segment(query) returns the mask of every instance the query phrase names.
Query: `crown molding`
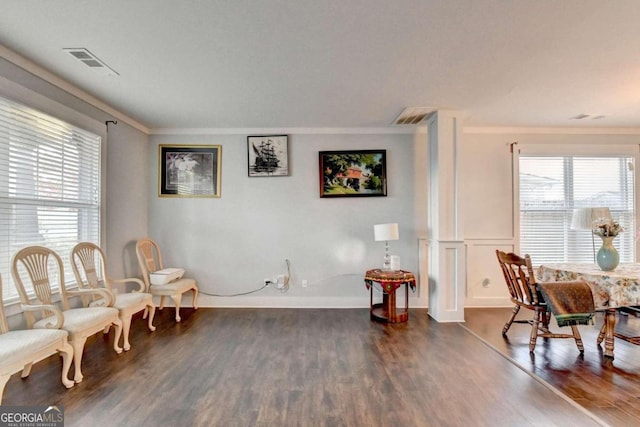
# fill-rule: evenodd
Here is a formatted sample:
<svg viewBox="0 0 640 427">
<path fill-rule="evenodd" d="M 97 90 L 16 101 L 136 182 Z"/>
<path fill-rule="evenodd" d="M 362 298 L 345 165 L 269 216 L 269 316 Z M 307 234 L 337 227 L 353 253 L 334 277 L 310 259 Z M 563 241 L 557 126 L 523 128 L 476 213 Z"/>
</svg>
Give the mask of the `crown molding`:
<svg viewBox="0 0 640 427">
<path fill-rule="evenodd" d="M 219 135 L 282 134 L 415 134 L 426 133 L 426 127 L 395 127 L 349 128 L 350 127 L 337 128 L 300 128 L 296 127 L 286 128 L 157 128 L 149 130 L 149 135 Z"/>
<path fill-rule="evenodd" d="M 149 134 L 149 128 L 146 126 L 117 110 L 90 94 L 78 88 L 69 82 L 19 54 L 0 44 L 0 56 L 17 66 L 68 93 L 108 114 L 114 118 L 128 124 L 133 127 L 146 134 Z"/>
<path fill-rule="evenodd" d="M 621 127 L 619 128 L 599 128 L 587 127 L 583 128 L 565 127 L 491 127 L 469 126 L 463 128 L 463 133 L 468 134 L 581 134 L 604 135 L 640 135 L 640 128 Z"/>
</svg>

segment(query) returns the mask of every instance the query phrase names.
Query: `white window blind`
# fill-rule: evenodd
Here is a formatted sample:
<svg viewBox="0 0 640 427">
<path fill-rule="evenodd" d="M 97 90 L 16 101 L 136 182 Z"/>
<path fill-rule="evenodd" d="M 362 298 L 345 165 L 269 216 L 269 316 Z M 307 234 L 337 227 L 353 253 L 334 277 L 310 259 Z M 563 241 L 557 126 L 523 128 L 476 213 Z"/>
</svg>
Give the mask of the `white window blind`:
<svg viewBox="0 0 640 427">
<path fill-rule="evenodd" d="M 614 245 L 619 253 L 621 262 L 633 262 L 635 258 L 635 241 L 634 158 L 627 156 L 608 157 L 556 156 L 520 156 L 519 161 L 520 239 L 520 253 L 531 255 L 534 264 L 557 262 L 593 262 L 593 246 L 597 252 L 603 242 L 597 235 L 593 241 L 590 230 L 570 230 L 573 208 L 600 207 L 608 207 L 612 215 L 626 230 L 614 239 Z"/>
<path fill-rule="evenodd" d="M 65 280 L 73 281 L 69 260 L 69 254 L 73 246 L 80 241 L 90 241 L 96 243 L 100 242 L 101 137 L 12 101 L 0 97 L 0 271 L 3 277 L 3 300 L 7 302 L 18 299 L 10 272 L 10 261 L 14 253 L 25 246 L 42 245 L 54 250 L 61 256 L 65 264 Z"/>
</svg>

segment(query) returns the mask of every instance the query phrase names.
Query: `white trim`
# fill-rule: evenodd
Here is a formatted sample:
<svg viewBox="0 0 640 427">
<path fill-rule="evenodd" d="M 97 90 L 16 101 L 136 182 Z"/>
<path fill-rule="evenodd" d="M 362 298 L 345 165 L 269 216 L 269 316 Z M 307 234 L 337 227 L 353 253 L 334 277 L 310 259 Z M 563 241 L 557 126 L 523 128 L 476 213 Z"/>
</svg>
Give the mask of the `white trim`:
<svg viewBox="0 0 640 427">
<path fill-rule="evenodd" d="M 463 128 L 463 133 L 468 134 L 570 134 L 617 135 L 640 135 L 640 128 L 634 127 L 602 128 L 584 127 L 585 128 L 565 127 L 481 127 L 469 126 Z"/>
<path fill-rule="evenodd" d="M 290 128 L 154 128 L 149 130 L 149 135 L 230 135 L 245 134 L 249 135 L 254 134 L 258 135 L 261 134 L 420 134 L 428 132 L 425 127 L 383 127 L 361 128 L 300 128 L 292 127 Z"/>
<path fill-rule="evenodd" d="M 216 297 L 202 293 L 198 295 L 198 307 L 217 308 L 223 307 L 234 308 L 360 308 L 369 309 L 369 298 L 368 291 L 365 291 L 363 286 L 363 297 L 295 297 L 291 296 L 285 297 L 278 296 L 222 297 Z M 410 291 L 409 304 L 410 309 L 419 308 L 428 308 L 411 292 Z M 186 308 L 192 307 L 192 298 L 190 294 L 185 294 L 182 300 L 181 307 Z M 172 301 L 168 298 L 165 307 L 173 307 Z M 159 298 L 155 298 L 155 302 L 159 304 Z"/>
<path fill-rule="evenodd" d="M 519 160 L 520 152 L 516 141 L 511 147 L 511 160 L 512 198 L 511 196 L 512 203 L 511 207 L 512 223 L 512 228 L 511 232 L 512 236 L 514 252 L 516 253 L 520 253 L 520 192 L 519 182 L 520 184 Z"/>
<path fill-rule="evenodd" d="M 38 77 L 108 114 L 119 120 L 126 123 L 142 132 L 149 134 L 149 128 L 119 111 L 113 108 L 104 102 L 84 91 L 76 87 L 67 81 L 49 71 L 6 47 L 0 44 L 0 57 L 5 58 L 13 64 Z"/>
<path fill-rule="evenodd" d="M 76 110 L 75 110 L 4 77 L 0 76 L 0 96 L 14 101 L 75 126 L 79 127 L 85 130 L 99 135 L 104 139 L 106 135 L 106 131 L 105 124 Z"/>
<path fill-rule="evenodd" d="M 637 157 L 638 153 L 638 144 L 636 143 L 627 145 L 617 144 L 587 143 L 581 144 L 555 144 L 519 143 L 514 146 L 515 159 L 522 155 L 551 156 L 557 155 L 570 156 L 582 156 L 597 155 L 598 157 L 617 156 L 628 156 Z M 516 168 L 515 172 L 518 172 Z M 514 175 L 519 178 L 518 175 Z"/>
<path fill-rule="evenodd" d="M 429 241 L 427 237 L 422 237 L 418 239 L 418 257 L 419 263 L 418 286 L 417 292 L 418 294 L 418 299 L 420 306 L 429 307 L 429 265 L 428 261 L 429 257 Z"/>
</svg>

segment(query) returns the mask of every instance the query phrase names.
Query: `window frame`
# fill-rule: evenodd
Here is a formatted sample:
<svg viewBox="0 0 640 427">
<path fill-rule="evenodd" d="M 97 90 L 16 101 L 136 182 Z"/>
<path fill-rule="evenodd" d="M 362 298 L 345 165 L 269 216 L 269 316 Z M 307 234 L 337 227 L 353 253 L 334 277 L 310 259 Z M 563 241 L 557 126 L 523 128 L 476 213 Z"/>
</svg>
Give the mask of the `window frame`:
<svg viewBox="0 0 640 427">
<path fill-rule="evenodd" d="M 513 205 L 512 217 L 514 222 L 515 233 L 514 238 L 514 248 L 517 253 L 521 252 L 520 196 L 520 169 L 519 165 L 521 156 L 557 157 L 562 156 L 589 157 L 618 157 L 622 156 L 633 157 L 635 165 L 634 174 L 634 211 L 636 227 L 640 228 L 638 221 L 640 202 L 638 198 L 640 182 L 638 181 L 640 164 L 640 145 L 632 144 L 610 144 L 590 143 L 581 144 L 575 143 L 573 144 L 518 144 L 512 159 Z M 638 259 L 639 241 L 635 241 L 635 263 Z M 626 230 L 626 232 L 636 233 L 636 230 Z M 600 242 L 596 242 L 596 250 Z"/>
<path fill-rule="evenodd" d="M 0 96 L 12 102 L 18 103 L 27 108 L 50 117 L 55 120 L 64 122 L 69 125 L 97 135 L 100 139 L 100 203 L 99 216 L 100 220 L 98 244 L 104 248 L 106 244 L 106 191 L 107 137 L 106 123 L 97 120 L 52 99 L 35 92 L 0 76 Z M 5 307 L 7 317 L 20 313 L 20 302 L 16 297 L 1 301 Z M 4 286 L 7 286 L 11 275 L 10 271 L 2 271 Z M 74 288 L 78 286 L 74 282 L 68 282 L 68 288 Z M 65 264 L 65 272 L 71 267 Z M 59 295 L 54 295 L 55 300 Z"/>
</svg>

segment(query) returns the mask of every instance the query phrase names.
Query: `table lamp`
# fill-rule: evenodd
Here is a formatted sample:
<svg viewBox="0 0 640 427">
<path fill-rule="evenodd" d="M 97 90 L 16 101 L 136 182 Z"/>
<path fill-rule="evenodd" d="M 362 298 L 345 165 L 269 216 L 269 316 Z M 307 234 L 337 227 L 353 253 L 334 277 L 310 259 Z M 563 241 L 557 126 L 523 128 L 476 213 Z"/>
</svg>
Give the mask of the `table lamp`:
<svg viewBox="0 0 640 427">
<path fill-rule="evenodd" d="M 611 219 L 612 217 L 608 207 L 591 207 L 589 208 L 584 208 L 574 209 L 572 216 L 572 219 L 570 227 L 573 230 L 588 230 L 591 232 L 593 252 L 594 262 L 595 264 L 596 260 L 595 241 L 592 230 L 593 230 L 593 221 L 600 219 Z"/>
<path fill-rule="evenodd" d="M 375 241 L 385 241 L 385 253 L 383 266 L 383 270 L 391 270 L 391 262 L 389 252 L 389 240 L 399 240 L 398 223 L 390 223 L 388 224 L 380 224 L 374 225 L 374 237 Z"/>
</svg>

